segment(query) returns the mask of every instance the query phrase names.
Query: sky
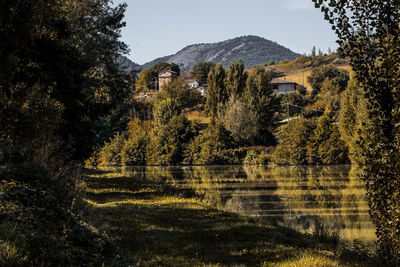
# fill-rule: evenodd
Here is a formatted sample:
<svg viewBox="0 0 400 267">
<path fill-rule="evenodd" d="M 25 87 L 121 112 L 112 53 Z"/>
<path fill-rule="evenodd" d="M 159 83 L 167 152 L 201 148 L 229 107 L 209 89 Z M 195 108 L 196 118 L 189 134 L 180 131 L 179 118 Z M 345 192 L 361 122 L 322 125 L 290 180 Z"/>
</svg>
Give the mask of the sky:
<svg viewBox="0 0 400 267">
<path fill-rule="evenodd" d="M 334 51 L 337 47 L 336 38 L 328 22 L 323 19 L 323 14 L 316 8 L 311 0 L 124 0 L 114 0 L 114 5 L 125 2 L 129 5 L 125 14 L 126 27 L 122 31 L 122 39 L 129 47 L 130 53 L 126 56 L 136 63 L 143 64 L 159 57 L 174 54 L 188 45 L 202 43 L 212 43 L 247 35 L 256 35 L 278 43 L 300 54 L 309 54 L 313 46 L 325 52 L 330 48 Z"/>
</svg>

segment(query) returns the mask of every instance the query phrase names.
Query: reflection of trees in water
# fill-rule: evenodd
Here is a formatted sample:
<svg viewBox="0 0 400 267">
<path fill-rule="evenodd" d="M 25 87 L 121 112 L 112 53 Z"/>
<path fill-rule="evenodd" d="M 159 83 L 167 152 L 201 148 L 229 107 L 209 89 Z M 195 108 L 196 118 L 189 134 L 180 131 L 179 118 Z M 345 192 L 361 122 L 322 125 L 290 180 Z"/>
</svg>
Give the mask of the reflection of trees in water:
<svg viewBox="0 0 400 267">
<path fill-rule="evenodd" d="M 283 221 L 301 231 L 339 236 L 347 239 L 351 231 L 352 239 L 359 235 L 357 238 L 365 238 L 368 236 L 362 236 L 362 230 L 370 226 L 366 214 L 364 192 L 360 183 L 353 173 L 350 174 L 350 167 L 344 166 L 326 166 L 322 167 L 305 167 L 277 168 L 272 171 L 278 181 L 278 194 L 283 195 L 283 203 L 289 209 L 290 218 L 285 214 Z M 284 190 L 291 188 L 291 190 Z"/>
</svg>

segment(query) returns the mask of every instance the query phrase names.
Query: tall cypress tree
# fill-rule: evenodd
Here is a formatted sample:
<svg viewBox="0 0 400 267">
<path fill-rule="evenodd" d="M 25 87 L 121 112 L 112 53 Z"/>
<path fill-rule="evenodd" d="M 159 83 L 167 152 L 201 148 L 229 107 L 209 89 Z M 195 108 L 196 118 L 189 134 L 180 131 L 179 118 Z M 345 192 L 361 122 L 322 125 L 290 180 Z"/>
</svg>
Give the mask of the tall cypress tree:
<svg viewBox="0 0 400 267">
<path fill-rule="evenodd" d="M 207 93 L 206 108 L 206 112 L 214 119 L 222 109 L 224 105 L 228 98 L 228 96 L 225 85 L 226 74 L 224 69 L 221 63 L 219 63 L 212 69 L 210 71 L 208 78 L 209 89 Z"/>
<path fill-rule="evenodd" d="M 231 98 L 240 98 L 242 95 L 245 89 L 248 76 L 247 72 L 245 72 L 243 63 L 241 59 L 238 61 L 233 61 L 230 65 L 227 71 L 226 90 L 227 88 L 228 97 Z"/>
</svg>

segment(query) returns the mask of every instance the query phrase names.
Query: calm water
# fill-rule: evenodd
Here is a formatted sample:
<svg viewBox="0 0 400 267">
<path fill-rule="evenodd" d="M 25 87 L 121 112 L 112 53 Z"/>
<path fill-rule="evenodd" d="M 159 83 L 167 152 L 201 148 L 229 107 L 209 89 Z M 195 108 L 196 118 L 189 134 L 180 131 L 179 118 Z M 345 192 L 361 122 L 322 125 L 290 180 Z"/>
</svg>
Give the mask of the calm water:
<svg viewBox="0 0 400 267">
<path fill-rule="evenodd" d="M 124 175 L 136 177 L 140 176 L 148 179 L 165 182 L 179 188 L 190 189 L 201 195 L 210 203 L 218 208 L 253 218 L 258 221 L 272 223 L 293 228 L 299 231 L 309 233 L 333 234 L 340 237 L 341 241 L 348 242 L 356 241 L 366 244 L 371 244 L 375 239 L 375 229 L 369 218 L 368 211 L 368 205 L 365 198 L 365 192 L 361 183 L 349 166 L 309 167 L 283 167 L 269 168 L 265 167 L 221 166 L 202 167 L 197 166 L 189 167 L 136 167 L 123 169 Z"/>
</svg>

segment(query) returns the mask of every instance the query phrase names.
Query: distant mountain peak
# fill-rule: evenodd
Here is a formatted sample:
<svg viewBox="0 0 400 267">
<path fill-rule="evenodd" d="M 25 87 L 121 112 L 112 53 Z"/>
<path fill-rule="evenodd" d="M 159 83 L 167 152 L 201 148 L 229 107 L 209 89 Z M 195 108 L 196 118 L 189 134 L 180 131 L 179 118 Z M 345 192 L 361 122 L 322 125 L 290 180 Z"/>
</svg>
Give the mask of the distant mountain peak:
<svg viewBox="0 0 400 267">
<path fill-rule="evenodd" d="M 277 43 L 261 37 L 253 35 L 246 35 L 219 42 L 213 43 L 206 43 L 194 44 L 187 46 L 179 51 L 175 54 L 155 59 L 141 66 L 142 68 L 149 68 L 157 63 L 161 62 L 174 63 L 178 64 L 182 72 L 186 71 L 188 73 L 193 66 L 198 62 L 203 61 L 211 61 L 215 63 L 222 63 L 226 69 L 232 61 L 242 59 L 243 63 L 246 67 L 252 67 L 258 65 L 262 65 L 270 61 L 274 61 L 278 62 L 283 61 L 291 61 L 301 56 L 300 54 L 296 53 L 285 47 Z"/>
</svg>

